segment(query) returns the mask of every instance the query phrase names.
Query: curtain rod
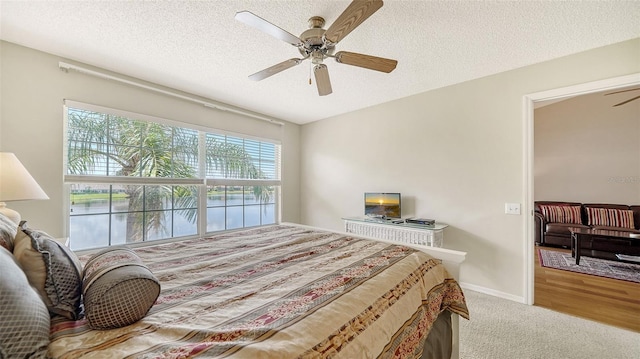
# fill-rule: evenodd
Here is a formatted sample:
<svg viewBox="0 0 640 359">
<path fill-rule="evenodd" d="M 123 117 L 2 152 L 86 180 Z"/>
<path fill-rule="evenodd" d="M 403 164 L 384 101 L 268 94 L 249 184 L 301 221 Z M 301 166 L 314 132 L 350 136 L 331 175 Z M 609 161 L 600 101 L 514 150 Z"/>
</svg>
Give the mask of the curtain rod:
<svg viewBox="0 0 640 359">
<path fill-rule="evenodd" d="M 93 70 L 67 63 L 63 62 L 59 62 L 59 68 L 67 72 L 73 70 L 85 74 L 104 79 L 111 80 L 133 86 L 148 90 L 188 101 L 197 103 L 209 108 L 230 112 L 269 122 L 280 126 L 284 126 L 284 123 L 268 117 L 240 110 L 235 109 L 222 105 L 204 101 L 188 96 L 165 90 L 152 86 L 129 80 Z"/>
</svg>

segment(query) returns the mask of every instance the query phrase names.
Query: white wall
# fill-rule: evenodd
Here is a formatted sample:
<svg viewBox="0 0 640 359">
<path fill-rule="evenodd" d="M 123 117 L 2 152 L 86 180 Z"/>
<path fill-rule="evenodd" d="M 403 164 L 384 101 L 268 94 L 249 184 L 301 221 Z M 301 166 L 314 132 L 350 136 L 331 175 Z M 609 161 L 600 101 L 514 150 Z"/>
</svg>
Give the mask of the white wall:
<svg viewBox="0 0 640 359">
<path fill-rule="evenodd" d="M 451 225 L 445 231 L 445 247 L 468 252 L 461 270 L 461 282 L 524 300 L 525 292 L 525 221 L 531 217 L 504 214 L 504 202 L 524 203 L 526 192 L 524 181 L 523 95 L 638 72 L 640 68 L 640 39 L 629 41 L 424 93 L 302 126 L 301 135 L 301 219 L 304 224 L 337 229 L 343 229 L 341 217 L 363 215 L 363 191 L 395 191 L 403 193 L 403 214 L 430 217 Z"/>
<path fill-rule="evenodd" d="M 622 106 L 612 107 L 612 105 L 640 94 L 640 90 L 623 94 L 606 96 L 602 92 L 580 96 L 546 106 L 535 110 L 534 125 L 534 141 L 535 157 L 534 164 L 535 200 L 554 200 L 587 203 L 607 203 L 640 204 L 640 99 Z"/>
<path fill-rule="evenodd" d="M 268 122 L 205 107 L 201 105 L 127 85 L 75 72 L 67 73 L 59 69 L 58 62 L 69 60 L 7 42 L 0 42 L 0 152 L 14 152 L 48 195 L 51 200 L 19 202 L 11 202 L 10 207 L 18 211 L 31 227 L 41 229 L 54 236 L 64 236 L 63 182 L 63 100 L 67 99 L 209 127 L 242 133 L 282 138 L 283 158 L 282 170 L 283 192 L 283 221 L 299 222 L 299 125 L 286 122 L 283 129 Z"/>
</svg>

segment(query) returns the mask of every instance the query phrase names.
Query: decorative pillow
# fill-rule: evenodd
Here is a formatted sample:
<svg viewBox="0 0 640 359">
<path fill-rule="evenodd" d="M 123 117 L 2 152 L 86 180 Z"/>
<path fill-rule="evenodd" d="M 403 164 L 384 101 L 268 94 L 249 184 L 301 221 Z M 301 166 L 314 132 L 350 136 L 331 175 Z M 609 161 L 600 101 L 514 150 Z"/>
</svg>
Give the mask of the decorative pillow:
<svg viewBox="0 0 640 359">
<path fill-rule="evenodd" d="M 37 290 L 45 304 L 51 313 L 61 315 L 69 319 L 76 320 L 81 318 L 83 314 L 83 308 L 81 299 L 82 281 L 82 268 L 81 263 L 75 254 L 67 247 L 57 242 L 50 236 L 44 232 L 27 228 L 25 220 L 20 225 L 20 230 L 15 239 L 14 255 L 25 273 L 31 285 Z"/>
<path fill-rule="evenodd" d="M 546 222 L 553 223 L 571 223 L 578 224 L 582 223 L 581 216 L 580 206 L 569 206 L 547 205 L 540 205 L 541 212 L 545 218 Z"/>
<path fill-rule="evenodd" d="M 628 210 L 605 208 L 595 208 L 587 207 L 588 224 L 594 226 L 605 226 L 627 228 L 634 228 L 633 210 Z"/>
<path fill-rule="evenodd" d="M 14 242 L 17 233 L 18 227 L 13 221 L 1 213 L 0 214 L 0 247 L 6 248 L 9 252 L 13 252 Z"/>
<path fill-rule="evenodd" d="M 118 247 L 105 249 L 96 254 L 87 261 L 84 271 L 83 288 L 84 302 L 86 318 L 90 327 L 94 329 L 106 329 L 117 328 L 132 324 L 143 318 L 154 304 L 160 293 L 160 282 L 143 263 L 136 253 L 127 248 Z"/>
<path fill-rule="evenodd" d="M 30 285 L 24 273 L 11 254 L 3 248 L 0 249 L 0 358 L 46 358 L 49 343 L 50 317 L 46 307 L 36 292 Z"/>
</svg>

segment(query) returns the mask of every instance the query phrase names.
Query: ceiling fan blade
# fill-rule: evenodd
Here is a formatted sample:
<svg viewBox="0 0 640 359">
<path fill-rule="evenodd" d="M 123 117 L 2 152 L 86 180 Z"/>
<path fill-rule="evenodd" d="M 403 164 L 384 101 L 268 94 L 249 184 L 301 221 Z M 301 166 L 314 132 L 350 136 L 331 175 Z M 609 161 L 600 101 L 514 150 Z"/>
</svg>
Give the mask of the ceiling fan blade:
<svg viewBox="0 0 640 359">
<path fill-rule="evenodd" d="M 633 89 L 629 89 L 617 91 L 605 94 L 605 96 L 615 94 L 627 92 L 631 91 L 635 91 L 640 90 L 640 88 L 631 88 Z"/>
<path fill-rule="evenodd" d="M 307 58 L 300 59 L 292 58 L 255 73 L 249 76 L 249 80 L 250 79 L 254 81 L 259 81 L 299 64 Z"/>
<path fill-rule="evenodd" d="M 622 102 L 615 105 L 612 107 L 616 107 L 622 105 L 623 105 L 632 101 L 636 100 L 640 98 L 640 94 L 639 96 L 637 96 Z"/>
<path fill-rule="evenodd" d="M 294 46 L 298 46 L 302 44 L 302 41 L 296 36 L 290 33 L 254 14 L 248 11 L 241 11 L 236 13 L 235 19 L 270 35 L 276 38 L 286 42 Z"/>
<path fill-rule="evenodd" d="M 314 67 L 314 73 L 318 91 L 319 96 L 325 96 L 331 94 L 332 90 L 327 66 L 323 64 L 319 64 Z"/>
<path fill-rule="evenodd" d="M 324 35 L 325 41 L 334 45 L 340 41 L 353 30 L 384 5 L 382 0 L 353 0 L 349 6 L 344 11 L 327 30 Z"/>
<path fill-rule="evenodd" d="M 396 60 L 350 52 L 340 51 L 335 54 L 335 58 L 337 62 L 383 72 L 389 73 L 395 69 L 397 64 Z"/>
</svg>

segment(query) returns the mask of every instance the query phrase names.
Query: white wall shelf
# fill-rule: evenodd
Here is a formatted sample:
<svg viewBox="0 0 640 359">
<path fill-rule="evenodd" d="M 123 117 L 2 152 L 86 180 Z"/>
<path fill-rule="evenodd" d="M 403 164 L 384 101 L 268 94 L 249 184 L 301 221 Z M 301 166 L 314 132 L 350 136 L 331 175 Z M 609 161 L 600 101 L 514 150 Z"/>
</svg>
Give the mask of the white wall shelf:
<svg viewBox="0 0 640 359">
<path fill-rule="evenodd" d="M 432 247 L 442 247 L 444 239 L 444 230 L 448 225 L 441 223 L 436 223 L 433 225 L 423 225 L 407 223 L 393 223 L 389 220 L 381 220 L 357 217 L 343 218 L 345 226 L 345 232 L 350 233 L 408 244 L 420 245 Z"/>
</svg>

